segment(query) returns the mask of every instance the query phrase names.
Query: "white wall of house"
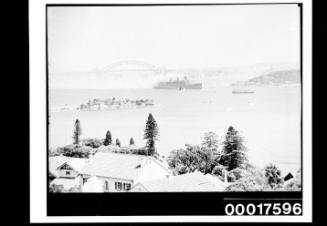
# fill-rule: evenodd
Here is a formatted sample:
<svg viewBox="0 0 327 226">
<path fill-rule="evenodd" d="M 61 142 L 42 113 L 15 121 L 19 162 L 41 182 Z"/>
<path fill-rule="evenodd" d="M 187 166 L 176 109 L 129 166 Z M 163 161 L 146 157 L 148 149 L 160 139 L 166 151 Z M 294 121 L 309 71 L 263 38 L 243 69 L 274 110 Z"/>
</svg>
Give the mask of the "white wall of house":
<svg viewBox="0 0 327 226">
<path fill-rule="evenodd" d="M 103 191 L 106 192 L 126 192 L 134 186 L 134 185 L 140 181 L 144 181 L 149 180 L 165 178 L 171 174 L 169 170 L 163 166 L 162 166 L 154 160 L 149 158 L 147 158 L 142 164 L 140 171 L 135 180 L 129 180 L 120 178 L 104 177 L 96 175 L 90 175 L 82 174 L 81 177 L 80 182 L 81 186 L 83 183 L 83 179 L 84 181 L 86 180 L 92 176 L 98 176 L 96 177 L 103 181 Z M 128 188 L 129 185 L 129 189 Z"/>
<path fill-rule="evenodd" d="M 134 182 L 135 184 L 139 182 L 140 181 L 144 181 L 148 180 L 159 179 L 164 178 L 170 175 L 171 175 L 170 171 L 165 168 L 158 163 L 151 159 L 147 159 L 148 162 L 146 164 L 142 165 L 143 169 L 142 169 L 137 177 Z"/>
<path fill-rule="evenodd" d="M 127 192 L 133 185 L 133 180 L 128 180 L 116 178 L 113 178 L 105 177 L 98 176 L 96 177 L 102 181 L 102 188 L 103 192 Z M 88 175 L 81 175 L 81 181 L 80 179 L 81 186 L 83 183 L 83 178 L 87 179 L 86 180 L 92 176 Z"/>
</svg>

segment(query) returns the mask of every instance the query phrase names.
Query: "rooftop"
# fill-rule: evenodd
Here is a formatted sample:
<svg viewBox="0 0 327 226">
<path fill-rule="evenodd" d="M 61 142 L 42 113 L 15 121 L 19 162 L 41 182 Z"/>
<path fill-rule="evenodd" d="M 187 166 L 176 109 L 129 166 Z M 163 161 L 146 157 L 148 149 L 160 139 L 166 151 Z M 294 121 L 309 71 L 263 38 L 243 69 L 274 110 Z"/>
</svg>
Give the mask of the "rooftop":
<svg viewBox="0 0 327 226">
<path fill-rule="evenodd" d="M 104 152 L 97 152 L 91 159 L 84 167 L 79 173 L 84 174 L 96 176 L 100 176 L 113 178 L 117 178 L 129 180 L 134 180 L 147 162 L 151 161 L 155 162 L 163 167 L 165 166 L 158 161 L 154 160 L 154 158 L 150 156 L 139 155 L 135 154 L 127 154 Z"/>
<path fill-rule="evenodd" d="M 152 192 L 178 192 L 199 191 L 224 191 L 225 187 L 224 183 L 216 177 L 209 174 L 204 175 L 200 172 L 196 171 L 196 172 L 179 175 L 168 178 L 139 182 L 147 191 Z"/>
</svg>

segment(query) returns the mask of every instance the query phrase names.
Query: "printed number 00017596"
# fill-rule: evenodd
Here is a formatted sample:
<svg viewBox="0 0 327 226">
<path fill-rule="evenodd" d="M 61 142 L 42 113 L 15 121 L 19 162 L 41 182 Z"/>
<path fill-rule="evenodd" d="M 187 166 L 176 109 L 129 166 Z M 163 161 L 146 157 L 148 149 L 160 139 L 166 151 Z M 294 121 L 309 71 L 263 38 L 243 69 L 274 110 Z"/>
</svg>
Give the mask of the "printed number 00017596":
<svg viewBox="0 0 327 226">
<path fill-rule="evenodd" d="M 302 207 L 300 203 L 297 202 L 293 203 L 286 202 L 282 203 L 263 203 L 255 204 L 251 203 L 245 204 L 246 205 L 240 203 L 238 204 L 234 204 L 230 203 L 226 204 L 225 209 L 225 214 L 228 215 L 301 215 L 302 213 Z"/>
</svg>

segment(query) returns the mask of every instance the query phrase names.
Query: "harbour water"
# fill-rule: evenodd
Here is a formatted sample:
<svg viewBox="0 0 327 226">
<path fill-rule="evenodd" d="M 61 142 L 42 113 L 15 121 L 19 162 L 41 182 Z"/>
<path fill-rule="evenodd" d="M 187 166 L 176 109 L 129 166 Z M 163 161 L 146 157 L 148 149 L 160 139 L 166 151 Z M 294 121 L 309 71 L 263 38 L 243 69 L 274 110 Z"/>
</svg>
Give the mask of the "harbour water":
<svg viewBox="0 0 327 226">
<path fill-rule="evenodd" d="M 49 145 L 53 148 L 73 143 L 72 138 L 74 123 L 77 118 L 80 120 L 82 128 L 82 138 L 104 138 L 107 130 L 111 131 L 113 139 L 119 138 L 123 146 L 128 145 L 130 137 L 134 138 L 136 146 L 144 146 L 145 142 L 143 138 L 145 124 L 148 114 L 152 113 L 158 124 L 160 136 L 157 145 L 158 152 L 166 157 L 170 151 L 185 147 L 185 144 L 200 144 L 204 133 L 211 131 L 217 133 L 221 142 L 229 126 L 233 126 L 242 133 L 245 139 L 250 161 L 261 167 L 271 162 L 277 164 L 283 172 L 296 170 L 300 167 L 301 153 L 300 119 L 301 115 L 301 94 L 299 86 L 289 87 L 279 87 L 250 87 L 255 93 L 248 94 L 232 94 L 232 88 L 224 87 L 207 90 L 182 90 L 128 89 L 114 90 L 58 89 L 49 91 Z M 75 107 L 91 99 L 98 98 L 103 99 L 111 97 L 137 99 L 153 99 L 155 106 L 140 108 L 115 109 L 104 111 L 79 111 L 73 110 L 61 111 L 55 110 L 64 106 Z"/>
</svg>

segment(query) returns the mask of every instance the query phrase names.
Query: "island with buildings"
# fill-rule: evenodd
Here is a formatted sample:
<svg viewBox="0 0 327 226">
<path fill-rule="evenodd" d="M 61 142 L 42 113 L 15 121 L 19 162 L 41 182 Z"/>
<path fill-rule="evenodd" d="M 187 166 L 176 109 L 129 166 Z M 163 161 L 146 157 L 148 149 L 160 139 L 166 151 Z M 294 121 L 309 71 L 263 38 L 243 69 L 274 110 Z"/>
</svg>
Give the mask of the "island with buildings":
<svg viewBox="0 0 327 226">
<path fill-rule="evenodd" d="M 150 99 L 138 99 L 134 100 L 126 98 L 119 98 L 111 97 L 113 98 L 101 99 L 96 98 L 85 103 L 80 104 L 78 107 L 69 107 L 65 105 L 65 106 L 60 108 L 60 111 L 74 110 L 83 111 L 99 111 L 106 110 L 119 109 L 140 108 L 154 106 L 154 101 Z"/>
</svg>

